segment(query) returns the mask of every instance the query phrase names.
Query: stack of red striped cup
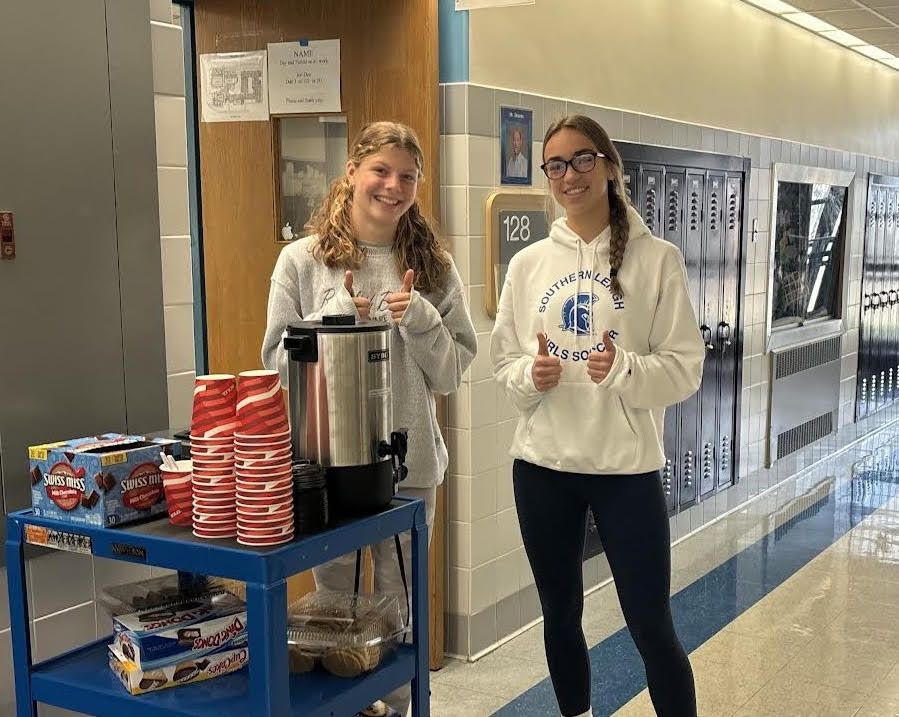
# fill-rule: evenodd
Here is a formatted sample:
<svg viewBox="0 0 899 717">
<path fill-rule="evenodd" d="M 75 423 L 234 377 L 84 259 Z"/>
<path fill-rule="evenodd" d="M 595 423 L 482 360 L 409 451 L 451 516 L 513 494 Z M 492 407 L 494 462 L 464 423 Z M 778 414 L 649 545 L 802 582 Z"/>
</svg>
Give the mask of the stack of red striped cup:
<svg viewBox="0 0 899 717">
<path fill-rule="evenodd" d="M 195 383 L 193 410 L 190 435 L 193 481 L 193 535 L 203 538 L 234 538 L 237 534 L 237 526 L 234 431 L 237 426 L 236 411 L 237 394 L 234 376 L 229 374 L 197 376 Z"/>
<path fill-rule="evenodd" d="M 292 459 L 290 431 L 278 371 L 256 370 L 239 373 L 238 377 L 236 411 L 237 429 L 234 436 L 236 477 L 237 533 L 239 544 L 262 546 L 276 545 L 290 541 L 294 536 L 294 528 L 291 465 Z"/>
</svg>

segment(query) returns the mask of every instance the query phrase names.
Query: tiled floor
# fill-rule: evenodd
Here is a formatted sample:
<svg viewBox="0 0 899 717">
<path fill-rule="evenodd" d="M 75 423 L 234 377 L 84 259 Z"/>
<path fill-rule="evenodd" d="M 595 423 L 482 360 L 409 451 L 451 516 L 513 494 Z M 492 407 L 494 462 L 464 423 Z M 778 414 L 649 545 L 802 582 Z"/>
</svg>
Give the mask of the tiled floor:
<svg viewBox="0 0 899 717">
<path fill-rule="evenodd" d="M 672 552 L 673 613 L 694 669 L 701 717 L 899 717 L 899 429 L 889 429 L 785 482 L 748 505 L 676 544 Z M 433 717 L 558 716 L 548 679 L 542 644 L 542 625 L 538 625 L 473 664 L 453 662 L 432 677 L 432 711 Z M 653 717 L 641 665 L 625 630 L 612 585 L 587 597 L 584 622 L 594 673 L 594 714 L 621 717 Z"/>
</svg>

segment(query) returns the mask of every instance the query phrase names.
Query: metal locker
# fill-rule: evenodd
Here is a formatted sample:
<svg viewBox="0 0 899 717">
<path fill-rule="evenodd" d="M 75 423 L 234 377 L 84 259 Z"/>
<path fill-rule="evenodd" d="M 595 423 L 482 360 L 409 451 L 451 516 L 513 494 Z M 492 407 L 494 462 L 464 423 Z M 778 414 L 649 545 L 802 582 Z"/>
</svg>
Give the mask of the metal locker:
<svg viewBox="0 0 899 717">
<path fill-rule="evenodd" d="M 899 286 L 897 271 L 897 250 L 899 250 L 899 190 L 895 189 L 889 190 L 888 211 L 886 222 L 887 245 L 886 258 L 886 265 L 887 285 L 885 290 L 887 333 L 888 337 L 887 366 L 888 385 L 887 398 L 887 403 L 893 403 L 899 395 L 899 366 L 897 366 L 897 349 L 899 349 L 899 324 L 896 320 L 899 315 L 899 294 L 897 290 Z"/>
<path fill-rule="evenodd" d="M 700 392 L 700 441 L 696 458 L 700 495 L 710 493 L 717 484 L 717 438 L 719 378 L 718 374 L 720 365 L 716 340 L 717 328 L 720 321 L 720 300 L 722 277 L 722 245 L 725 197 L 725 175 L 709 173 L 706 184 L 705 216 L 702 267 L 703 272 L 701 286 L 702 298 L 700 330 L 706 345 L 706 358 Z"/>
<path fill-rule="evenodd" d="M 642 166 L 640 173 L 641 178 L 640 195 L 640 214 L 651 233 L 655 236 L 661 236 L 662 190 L 662 169 L 655 167 L 649 168 Z"/>
<path fill-rule="evenodd" d="M 737 341 L 735 333 L 739 325 L 737 314 L 739 284 L 743 194 L 743 175 L 726 175 L 726 196 L 722 265 L 723 274 L 720 312 L 715 334 L 719 358 L 719 377 L 717 459 L 717 487 L 724 487 L 734 482 L 733 442 L 737 417 L 736 412 Z"/>
<path fill-rule="evenodd" d="M 866 213 L 866 233 L 864 247 L 863 288 L 860 328 L 860 337 L 856 420 L 863 418 L 873 411 L 871 397 L 873 392 L 872 385 L 875 373 L 873 361 L 874 326 L 874 308 L 873 299 L 876 250 L 877 212 L 879 193 L 879 188 L 872 177 L 869 182 Z"/>
<path fill-rule="evenodd" d="M 698 326 L 700 322 L 702 307 L 701 293 L 702 255 L 705 173 L 700 170 L 675 176 L 682 185 L 685 181 L 683 241 L 681 248 L 686 265 L 690 298 Z M 700 395 L 698 391 L 679 404 L 679 439 L 676 451 L 678 462 L 679 494 L 679 505 L 683 508 L 695 503 L 697 496 L 696 486 L 697 468 L 696 456 L 699 452 Z"/>
<path fill-rule="evenodd" d="M 884 406 L 885 402 L 885 332 L 885 314 L 883 310 L 882 301 L 885 285 L 884 265 L 887 259 L 885 255 L 886 247 L 886 224 L 887 192 L 886 188 L 880 187 L 877 194 L 877 222 L 875 234 L 875 247 L 874 278 L 872 293 L 874 340 L 873 352 L 874 376 L 872 383 L 873 395 L 873 410 L 877 411 Z"/>
<path fill-rule="evenodd" d="M 636 207 L 637 202 L 634 195 L 637 190 L 639 172 L 639 168 L 625 165 L 623 172 L 623 179 L 626 196 L 628 202 Z"/>
</svg>

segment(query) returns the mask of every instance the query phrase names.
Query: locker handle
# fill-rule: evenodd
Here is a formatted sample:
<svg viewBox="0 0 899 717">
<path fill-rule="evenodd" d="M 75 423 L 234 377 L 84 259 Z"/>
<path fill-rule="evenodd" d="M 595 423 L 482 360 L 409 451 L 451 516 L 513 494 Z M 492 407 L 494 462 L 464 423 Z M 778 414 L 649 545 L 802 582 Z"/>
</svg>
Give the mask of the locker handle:
<svg viewBox="0 0 899 717">
<path fill-rule="evenodd" d="M 731 345 L 731 327 L 727 322 L 721 321 L 718 325 L 718 338 L 722 351 Z"/>
<path fill-rule="evenodd" d="M 710 327 L 706 325 L 702 325 L 700 329 L 705 346 L 707 350 L 714 350 L 714 345 L 712 342 L 712 332 Z"/>
</svg>

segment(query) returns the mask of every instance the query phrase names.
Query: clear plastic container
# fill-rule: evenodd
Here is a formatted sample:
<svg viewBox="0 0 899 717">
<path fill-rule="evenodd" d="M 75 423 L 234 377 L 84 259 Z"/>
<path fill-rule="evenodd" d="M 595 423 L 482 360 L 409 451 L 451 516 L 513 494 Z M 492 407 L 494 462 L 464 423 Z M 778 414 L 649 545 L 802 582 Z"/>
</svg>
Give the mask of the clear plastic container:
<svg viewBox="0 0 899 717">
<path fill-rule="evenodd" d="M 157 608 L 190 599 L 212 595 L 213 593 L 230 592 L 242 597 L 244 590 L 243 584 L 237 581 L 208 576 L 197 576 L 189 574 L 170 573 L 165 575 L 125 584 L 107 587 L 102 591 L 101 602 L 110 617 Z"/>
<path fill-rule="evenodd" d="M 307 672 L 320 665 L 333 674 L 342 677 L 356 677 L 374 669 L 407 631 L 401 608 L 401 599 L 394 594 L 355 595 L 351 592 L 316 591 L 308 594 L 289 607 L 287 637 L 290 668 L 292 672 Z"/>
</svg>

